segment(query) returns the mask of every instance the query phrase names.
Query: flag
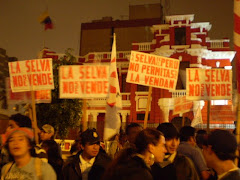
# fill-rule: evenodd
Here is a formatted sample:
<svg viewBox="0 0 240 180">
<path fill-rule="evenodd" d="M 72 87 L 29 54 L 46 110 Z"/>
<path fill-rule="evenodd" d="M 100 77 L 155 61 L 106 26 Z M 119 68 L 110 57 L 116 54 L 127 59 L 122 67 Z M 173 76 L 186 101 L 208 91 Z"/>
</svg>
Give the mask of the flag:
<svg viewBox="0 0 240 180">
<path fill-rule="evenodd" d="M 236 65 L 237 81 L 238 93 L 240 93 L 240 0 L 234 0 L 234 47 L 236 51 Z"/>
<path fill-rule="evenodd" d="M 53 24 L 48 12 L 49 11 L 45 11 L 41 16 L 40 14 L 39 21 L 39 22 L 45 25 L 45 29 L 44 27 L 45 30 L 49 29 L 53 29 Z"/>
<path fill-rule="evenodd" d="M 200 104 L 195 114 L 194 118 L 191 123 L 191 126 L 194 127 L 199 124 L 203 124 L 202 116 L 201 111 L 201 109 Z"/>
<path fill-rule="evenodd" d="M 105 118 L 104 133 L 104 140 L 108 140 L 111 137 L 119 132 L 121 124 L 120 118 L 118 112 L 122 107 L 122 97 L 121 99 L 119 84 L 117 71 L 116 60 L 116 38 L 114 33 L 114 36 L 111 56 L 110 69 L 109 88 L 108 96 L 107 101 Z"/>
</svg>

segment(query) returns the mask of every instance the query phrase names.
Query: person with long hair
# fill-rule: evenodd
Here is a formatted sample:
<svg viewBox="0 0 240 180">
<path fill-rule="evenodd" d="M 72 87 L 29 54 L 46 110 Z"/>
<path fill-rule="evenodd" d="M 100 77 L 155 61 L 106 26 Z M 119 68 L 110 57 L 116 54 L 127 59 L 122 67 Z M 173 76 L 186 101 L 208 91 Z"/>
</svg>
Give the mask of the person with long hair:
<svg viewBox="0 0 240 180">
<path fill-rule="evenodd" d="M 134 143 L 135 147 L 124 149 L 120 152 L 112 162 L 107 170 L 104 175 L 102 179 L 112 180 L 110 179 L 119 180 L 152 180 L 153 178 L 151 172 L 150 166 L 155 162 L 162 162 L 164 158 L 166 152 L 165 143 L 165 139 L 162 133 L 153 128 L 146 128 L 137 135 Z"/>
</svg>

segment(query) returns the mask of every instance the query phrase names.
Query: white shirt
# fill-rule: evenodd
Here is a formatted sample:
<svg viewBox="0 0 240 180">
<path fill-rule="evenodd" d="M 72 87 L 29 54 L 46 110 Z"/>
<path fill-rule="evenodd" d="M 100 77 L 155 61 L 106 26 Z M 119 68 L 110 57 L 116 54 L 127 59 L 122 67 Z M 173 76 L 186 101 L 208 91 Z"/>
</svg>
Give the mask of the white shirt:
<svg viewBox="0 0 240 180">
<path fill-rule="evenodd" d="M 88 180 L 88 174 L 91 169 L 91 166 L 92 168 L 94 161 L 95 163 L 95 157 L 93 158 L 88 162 L 83 159 L 81 154 L 79 155 L 80 161 L 80 163 L 79 163 L 82 175 L 82 180 Z"/>
</svg>

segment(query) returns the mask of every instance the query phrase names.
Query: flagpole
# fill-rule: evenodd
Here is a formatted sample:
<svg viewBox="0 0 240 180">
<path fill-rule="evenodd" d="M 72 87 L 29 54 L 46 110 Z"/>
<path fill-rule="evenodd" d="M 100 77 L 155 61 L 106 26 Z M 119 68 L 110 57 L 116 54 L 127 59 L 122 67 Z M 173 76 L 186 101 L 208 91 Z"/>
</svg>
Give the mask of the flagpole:
<svg viewBox="0 0 240 180">
<path fill-rule="evenodd" d="M 31 92 L 32 106 L 32 116 L 34 132 L 35 140 L 38 145 L 39 141 L 38 134 L 38 130 L 37 126 L 38 128 L 37 123 L 36 113 L 35 98 L 35 91 L 32 90 Z"/>
<path fill-rule="evenodd" d="M 151 100 L 152 88 L 153 87 L 149 86 L 148 97 L 146 109 L 144 121 L 144 129 L 147 128 L 147 124 L 149 111 Z"/>
</svg>

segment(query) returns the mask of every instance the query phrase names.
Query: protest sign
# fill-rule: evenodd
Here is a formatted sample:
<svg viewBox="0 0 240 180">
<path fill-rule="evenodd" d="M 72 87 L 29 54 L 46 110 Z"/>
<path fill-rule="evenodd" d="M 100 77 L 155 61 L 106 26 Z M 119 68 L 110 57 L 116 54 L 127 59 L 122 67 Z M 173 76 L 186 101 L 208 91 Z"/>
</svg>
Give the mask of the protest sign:
<svg viewBox="0 0 240 180">
<path fill-rule="evenodd" d="M 10 79 L 8 78 L 6 78 L 6 88 L 7 100 L 8 104 L 10 104 L 31 103 L 31 93 L 30 91 L 22 92 L 12 92 L 10 85 Z M 51 103 L 51 90 L 38 90 L 40 91 L 35 91 L 35 102 L 38 103 Z"/>
<path fill-rule="evenodd" d="M 192 111 L 193 106 L 193 102 L 188 100 L 186 100 L 186 96 L 182 96 L 184 97 L 180 97 L 174 98 L 174 104 L 173 115 L 174 115 L 182 113 L 189 112 L 191 109 Z"/>
<path fill-rule="evenodd" d="M 10 79 L 12 92 L 34 91 L 39 90 L 45 90 L 54 89 L 53 74 L 52 65 L 52 61 L 51 57 L 46 59 L 37 59 L 20 61 L 10 62 L 8 63 L 9 67 Z"/>
<path fill-rule="evenodd" d="M 60 66 L 59 71 L 59 82 L 60 94 L 60 98 L 83 98 L 87 99 L 92 98 L 106 98 L 108 93 L 109 83 L 109 66 L 101 65 L 73 65 L 69 66 Z"/>
<path fill-rule="evenodd" d="M 132 51 L 131 50 L 131 55 L 129 67 L 126 81 L 130 83 L 140 84 L 142 85 L 171 90 L 175 90 L 178 77 L 179 64 L 179 60 L 150 54 L 140 52 Z"/>
<path fill-rule="evenodd" d="M 225 99 L 228 100 L 232 98 L 232 72 L 231 70 L 221 69 L 207 69 L 191 68 L 187 68 L 186 74 L 187 82 L 186 80 L 187 88 L 186 86 L 187 94 L 187 99 L 190 100 L 221 100 Z"/>
</svg>

